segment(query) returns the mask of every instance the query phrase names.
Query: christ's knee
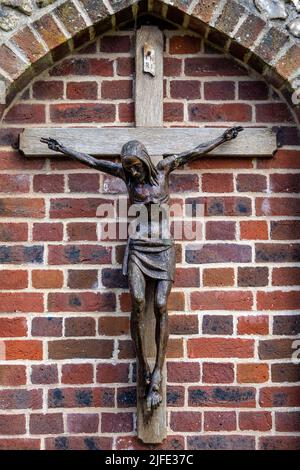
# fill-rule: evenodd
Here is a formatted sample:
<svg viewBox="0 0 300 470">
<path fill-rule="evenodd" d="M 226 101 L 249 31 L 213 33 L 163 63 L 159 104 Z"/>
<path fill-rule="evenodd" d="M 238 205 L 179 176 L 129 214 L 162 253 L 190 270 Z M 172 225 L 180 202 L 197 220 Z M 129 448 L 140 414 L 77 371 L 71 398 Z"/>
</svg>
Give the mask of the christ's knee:
<svg viewBox="0 0 300 470">
<path fill-rule="evenodd" d="M 167 301 L 166 297 L 161 295 L 162 296 L 157 296 L 155 304 L 155 308 L 157 316 L 161 318 L 167 315 Z"/>
</svg>

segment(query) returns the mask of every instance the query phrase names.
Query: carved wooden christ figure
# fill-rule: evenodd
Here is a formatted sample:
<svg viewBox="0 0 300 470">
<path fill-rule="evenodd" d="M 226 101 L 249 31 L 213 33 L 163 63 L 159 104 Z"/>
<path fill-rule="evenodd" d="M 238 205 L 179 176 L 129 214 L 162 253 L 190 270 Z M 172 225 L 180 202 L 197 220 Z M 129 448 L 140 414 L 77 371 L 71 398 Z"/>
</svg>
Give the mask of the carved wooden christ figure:
<svg viewBox="0 0 300 470">
<path fill-rule="evenodd" d="M 143 205 L 147 210 L 147 220 L 140 219 L 138 231 L 134 235 L 129 237 L 125 253 L 123 265 L 123 274 L 127 274 L 132 301 L 131 332 L 134 343 L 139 366 L 139 373 L 144 387 L 143 394 L 146 401 L 146 407 L 150 411 L 158 407 L 162 400 L 161 386 L 162 380 L 162 372 L 165 358 L 168 339 L 168 320 L 167 303 L 174 279 L 175 263 L 175 251 L 174 242 L 170 234 L 166 235 L 163 220 L 152 219 L 153 205 L 161 206 L 169 201 L 169 175 L 175 169 L 203 156 L 225 142 L 235 138 L 243 128 L 238 126 L 227 130 L 219 137 L 209 142 L 201 144 L 194 149 L 161 159 L 155 167 L 144 145 L 135 139 L 123 145 L 120 157 L 121 163 L 116 163 L 104 160 L 99 160 L 89 155 L 67 148 L 56 140 L 49 138 L 41 138 L 42 142 L 47 144 L 50 149 L 62 153 L 91 167 L 122 179 L 126 184 L 131 204 Z M 155 281 L 154 296 L 156 358 L 154 368 L 151 372 L 145 352 L 143 321 L 146 309 L 145 300 L 149 283 Z"/>
</svg>

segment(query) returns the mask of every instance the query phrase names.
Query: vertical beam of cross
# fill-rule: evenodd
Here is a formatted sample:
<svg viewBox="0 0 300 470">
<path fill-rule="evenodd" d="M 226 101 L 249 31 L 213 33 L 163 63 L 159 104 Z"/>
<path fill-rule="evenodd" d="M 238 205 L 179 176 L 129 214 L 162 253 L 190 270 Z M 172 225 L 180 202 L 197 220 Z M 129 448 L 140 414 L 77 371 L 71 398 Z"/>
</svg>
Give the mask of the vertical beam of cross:
<svg viewBox="0 0 300 470">
<path fill-rule="evenodd" d="M 136 127 L 163 127 L 163 34 L 157 27 L 149 26 L 143 26 L 138 30 L 136 40 L 136 71 L 135 94 L 135 105 Z M 164 366 L 162 386 L 162 402 L 158 408 L 149 414 L 146 410 L 145 401 L 140 395 L 139 391 L 143 388 L 139 381 L 139 374 L 137 373 L 138 380 L 137 389 L 137 428 L 138 436 L 144 443 L 160 443 L 167 436 L 166 393 L 166 366 Z M 147 286 L 146 309 L 144 323 L 144 337 L 146 354 L 151 368 L 154 365 L 156 352 L 155 339 L 154 291 L 153 286 Z M 150 47 L 154 54 L 155 75 L 144 72 L 144 55 Z M 151 158 L 155 162 L 157 158 Z"/>
</svg>

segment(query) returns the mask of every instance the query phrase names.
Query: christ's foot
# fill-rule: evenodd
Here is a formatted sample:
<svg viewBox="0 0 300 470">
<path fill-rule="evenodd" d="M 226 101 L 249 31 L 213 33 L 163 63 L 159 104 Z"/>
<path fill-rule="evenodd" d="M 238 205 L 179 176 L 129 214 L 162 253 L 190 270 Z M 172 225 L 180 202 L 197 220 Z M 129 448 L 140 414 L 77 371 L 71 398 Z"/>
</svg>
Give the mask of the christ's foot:
<svg viewBox="0 0 300 470">
<path fill-rule="evenodd" d="M 158 408 L 158 407 L 162 401 L 162 396 L 156 391 L 153 390 L 148 393 L 146 401 L 147 403 L 147 407 L 148 411 L 154 410 L 154 409 Z"/>
<path fill-rule="evenodd" d="M 159 406 L 162 401 L 162 397 L 160 393 L 161 381 L 161 373 L 159 369 L 154 369 L 154 370 L 151 377 L 151 381 L 148 394 L 147 395 L 147 406 L 148 410 L 155 409 Z"/>
</svg>

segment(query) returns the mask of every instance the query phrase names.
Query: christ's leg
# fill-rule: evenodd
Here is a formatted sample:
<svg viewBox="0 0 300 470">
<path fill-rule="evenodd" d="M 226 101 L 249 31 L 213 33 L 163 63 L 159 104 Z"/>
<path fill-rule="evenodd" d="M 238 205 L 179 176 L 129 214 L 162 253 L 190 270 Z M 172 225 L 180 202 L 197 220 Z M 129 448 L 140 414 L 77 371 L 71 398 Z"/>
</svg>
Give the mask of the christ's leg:
<svg viewBox="0 0 300 470">
<path fill-rule="evenodd" d="M 162 372 L 166 353 L 168 338 L 168 316 L 167 305 L 168 297 L 170 293 L 172 285 L 171 281 L 160 280 L 157 283 L 154 305 L 154 309 L 156 318 L 156 329 L 155 333 L 156 347 L 156 360 L 153 372 L 152 371 L 151 381 L 147 398 L 147 406 L 149 409 L 158 407 L 162 400 L 161 392 Z"/>
<path fill-rule="evenodd" d="M 143 327 L 143 322 L 145 311 L 145 279 L 143 274 L 134 262 L 129 262 L 128 271 L 128 278 L 132 301 L 131 328 L 131 335 L 134 343 L 139 366 L 139 372 L 144 383 L 145 389 L 149 384 L 151 375 L 145 352 L 145 347 L 143 337 L 144 332 Z"/>
</svg>

